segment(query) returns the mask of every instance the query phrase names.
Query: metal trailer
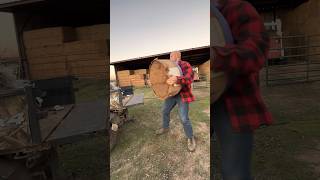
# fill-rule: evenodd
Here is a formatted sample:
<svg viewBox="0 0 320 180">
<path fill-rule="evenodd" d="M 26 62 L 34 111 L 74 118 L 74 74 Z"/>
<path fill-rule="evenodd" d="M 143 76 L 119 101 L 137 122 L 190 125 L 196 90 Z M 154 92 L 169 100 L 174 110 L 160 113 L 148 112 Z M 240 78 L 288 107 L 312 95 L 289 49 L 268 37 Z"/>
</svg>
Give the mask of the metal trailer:
<svg viewBox="0 0 320 180">
<path fill-rule="evenodd" d="M 10 97 L 21 96 L 25 98 L 26 106 L 26 116 L 27 124 L 26 129 L 23 134 L 25 139 L 28 139 L 27 144 L 25 141 L 21 141 L 21 136 L 14 136 L 22 128 L 18 127 L 8 134 L 0 137 L 10 139 L 12 146 L 9 148 L 2 147 L 0 151 L 0 176 L 4 179 L 20 179 L 14 176 L 16 176 L 23 172 L 27 174 L 20 178 L 24 179 L 30 176 L 36 176 L 41 179 L 56 179 L 57 157 L 56 148 L 62 145 L 74 143 L 81 140 L 86 137 L 93 136 L 101 133 L 106 135 L 106 105 L 104 99 L 90 102 L 67 104 L 63 105 L 64 109 L 57 111 L 53 110 L 50 106 L 43 108 L 42 107 L 40 112 L 35 101 L 35 91 L 37 90 L 32 83 L 21 88 L 8 90 L 2 90 L 0 94 L 0 100 Z M 46 115 L 42 115 L 42 112 L 46 112 Z"/>
</svg>

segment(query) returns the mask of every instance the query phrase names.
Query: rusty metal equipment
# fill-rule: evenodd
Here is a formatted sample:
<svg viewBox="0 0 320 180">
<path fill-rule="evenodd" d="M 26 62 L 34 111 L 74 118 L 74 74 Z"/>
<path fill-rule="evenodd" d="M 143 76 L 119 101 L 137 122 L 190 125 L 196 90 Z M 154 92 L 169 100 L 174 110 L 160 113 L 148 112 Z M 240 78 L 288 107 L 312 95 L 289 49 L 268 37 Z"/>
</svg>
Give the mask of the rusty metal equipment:
<svg viewBox="0 0 320 180">
<path fill-rule="evenodd" d="M 125 96 L 124 93 L 122 89 L 112 84 L 110 84 L 110 107 L 109 128 L 109 138 L 110 150 L 112 150 L 115 146 L 117 141 L 117 137 L 120 130 L 124 123 L 125 123 L 132 120 L 132 118 L 129 118 L 128 108 L 136 105 L 143 104 L 144 98 L 143 94 L 134 95 L 134 94 Z"/>
</svg>

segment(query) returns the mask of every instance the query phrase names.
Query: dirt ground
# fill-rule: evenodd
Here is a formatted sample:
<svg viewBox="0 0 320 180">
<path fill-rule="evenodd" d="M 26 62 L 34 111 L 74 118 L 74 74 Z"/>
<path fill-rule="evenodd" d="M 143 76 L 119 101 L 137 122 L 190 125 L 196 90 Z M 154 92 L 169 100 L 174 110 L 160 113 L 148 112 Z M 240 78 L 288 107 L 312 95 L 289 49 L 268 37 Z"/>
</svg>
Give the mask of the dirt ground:
<svg viewBox="0 0 320 180">
<path fill-rule="evenodd" d="M 200 89 L 195 91 L 198 101 L 192 103 L 190 115 L 198 142 L 198 148 L 195 153 L 190 153 L 185 149 L 186 142 L 176 109 L 172 112 L 171 131 L 162 137 L 156 137 L 153 132 L 161 125 L 160 111 L 161 101 L 155 99 L 152 92 L 148 89 L 140 89 L 135 92 L 145 92 L 145 104 L 131 108 L 129 113 L 136 121 L 125 124 L 121 131 L 118 143 L 111 154 L 111 179 L 122 179 L 208 179 L 210 166 L 209 157 L 209 103 L 209 89 Z M 275 120 L 274 125 L 256 131 L 252 168 L 255 180 L 277 180 L 281 179 L 290 180 L 316 180 L 320 179 L 320 86 L 320 82 L 315 83 L 297 84 L 261 88 L 266 103 L 272 113 Z M 83 177 L 94 177 L 98 179 L 104 176 L 101 171 L 105 166 L 102 153 L 104 140 L 98 138 L 94 140 L 89 140 L 80 144 L 67 147 L 60 152 L 64 158 L 63 167 L 67 172 L 77 172 Z M 217 151 L 212 157 L 214 161 L 215 175 L 219 180 L 220 159 Z M 88 94 L 80 91 L 79 96 L 87 99 Z M 89 148 L 87 142 L 91 143 Z"/>
<path fill-rule="evenodd" d="M 262 92 L 266 103 L 273 115 L 275 121 L 273 125 L 269 127 L 260 129 L 256 131 L 252 166 L 253 170 L 253 174 L 256 180 L 284 179 L 309 180 L 316 180 L 320 179 L 319 166 L 320 168 L 320 110 L 320 82 L 311 83 L 295 84 L 262 88 Z M 219 152 L 216 152 L 212 158 L 216 159 L 214 166 L 216 175 L 220 179 L 220 163 Z"/>
<path fill-rule="evenodd" d="M 118 143 L 111 153 L 111 160 L 110 164 L 111 170 L 111 179 L 115 180 L 132 179 L 151 179 L 155 180 L 160 179 L 181 180 L 179 179 L 192 180 L 202 180 L 209 178 L 210 158 L 209 117 L 205 110 L 209 108 L 209 88 L 203 88 L 201 89 L 195 89 L 194 93 L 197 98 L 196 102 L 191 103 L 189 115 L 193 126 L 194 132 L 197 142 L 197 147 L 196 151 L 192 153 L 187 151 L 186 145 L 187 141 L 185 137 L 182 125 L 178 116 L 177 108 L 174 109 L 171 115 L 170 133 L 157 137 L 154 133 L 157 128 L 161 127 L 161 109 L 162 101 L 155 99 L 151 89 L 139 89 L 134 92 L 136 93 L 144 92 L 145 97 L 144 105 L 140 105 L 129 109 L 129 113 L 135 120 L 124 125 L 118 138 Z"/>
</svg>

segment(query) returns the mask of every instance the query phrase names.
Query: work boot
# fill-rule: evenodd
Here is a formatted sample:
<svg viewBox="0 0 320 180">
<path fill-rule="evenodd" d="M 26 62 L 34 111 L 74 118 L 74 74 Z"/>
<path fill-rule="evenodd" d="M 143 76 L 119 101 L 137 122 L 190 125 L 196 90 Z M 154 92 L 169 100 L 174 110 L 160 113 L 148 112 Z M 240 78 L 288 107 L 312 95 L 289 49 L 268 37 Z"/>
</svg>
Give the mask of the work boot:
<svg viewBox="0 0 320 180">
<path fill-rule="evenodd" d="M 188 138 L 188 142 L 187 146 L 189 151 L 191 152 L 195 151 L 196 147 L 196 142 L 194 136 L 192 138 Z"/>
<path fill-rule="evenodd" d="M 156 131 L 156 135 L 161 135 L 167 133 L 169 130 L 169 128 L 161 128 L 157 130 Z"/>
</svg>

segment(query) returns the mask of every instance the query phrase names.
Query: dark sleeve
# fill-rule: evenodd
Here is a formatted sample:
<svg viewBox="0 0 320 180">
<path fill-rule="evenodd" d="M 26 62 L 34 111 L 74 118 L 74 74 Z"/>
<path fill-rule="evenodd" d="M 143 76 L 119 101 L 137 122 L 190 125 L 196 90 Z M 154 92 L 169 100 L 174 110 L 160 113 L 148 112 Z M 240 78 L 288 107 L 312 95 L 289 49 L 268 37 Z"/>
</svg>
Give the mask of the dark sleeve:
<svg viewBox="0 0 320 180">
<path fill-rule="evenodd" d="M 226 12 L 225 16 L 230 25 L 233 36 L 235 40 L 235 44 L 229 44 L 223 47 L 217 47 L 213 46 L 214 56 L 214 70 L 220 71 L 243 74 L 248 74 L 258 72 L 263 66 L 267 57 L 269 45 L 269 38 L 267 33 L 265 30 L 263 22 L 259 15 L 256 11 L 253 6 L 246 2 L 243 2 L 238 5 L 230 7 Z"/>
<path fill-rule="evenodd" d="M 182 66 L 183 66 L 182 69 L 184 69 L 185 74 L 182 76 L 177 77 L 177 84 L 183 84 L 187 85 L 192 83 L 193 79 L 193 71 L 191 65 L 188 63 L 183 63 Z"/>
</svg>

